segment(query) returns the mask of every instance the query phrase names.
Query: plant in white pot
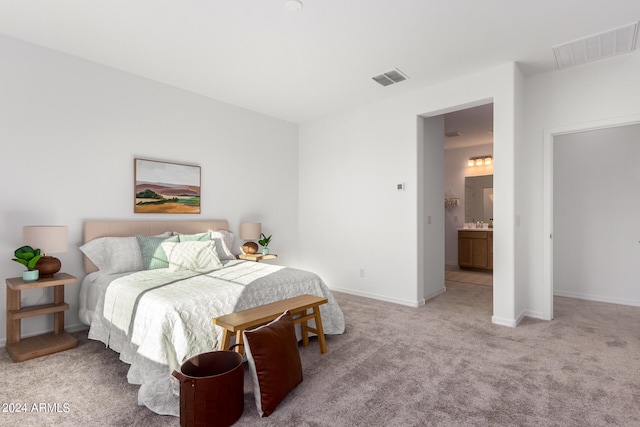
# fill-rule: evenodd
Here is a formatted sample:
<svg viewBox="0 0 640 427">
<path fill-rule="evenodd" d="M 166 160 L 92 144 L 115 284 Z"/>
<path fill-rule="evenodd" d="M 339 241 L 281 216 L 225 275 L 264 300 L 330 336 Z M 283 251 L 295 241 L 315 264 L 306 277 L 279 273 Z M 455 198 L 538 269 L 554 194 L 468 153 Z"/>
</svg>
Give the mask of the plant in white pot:
<svg viewBox="0 0 640 427">
<path fill-rule="evenodd" d="M 22 264 L 27 267 L 27 270 L 23 271 L 23 281 L 30 282 L 38 280 L 39 276 L 39 271 L 35 267 L 36 264 L 41 257 L 41 249 L 35 249 L 30 246 L 22 246 L 14 251 L 14 256 L 16 256 L 12 260 Z"/>
<path fill-rule="evenodd" d="M 268 237 L 263 233 L 261 233 L 261 238 L 258 242 L 262 247 L 263 245 L 262 253 L 263 255 L 267 255 L 269 254 L 269 250 L 268 246 L 271 240 L 272 236 L 273 235 L 268 236 Z"/>
</svg>

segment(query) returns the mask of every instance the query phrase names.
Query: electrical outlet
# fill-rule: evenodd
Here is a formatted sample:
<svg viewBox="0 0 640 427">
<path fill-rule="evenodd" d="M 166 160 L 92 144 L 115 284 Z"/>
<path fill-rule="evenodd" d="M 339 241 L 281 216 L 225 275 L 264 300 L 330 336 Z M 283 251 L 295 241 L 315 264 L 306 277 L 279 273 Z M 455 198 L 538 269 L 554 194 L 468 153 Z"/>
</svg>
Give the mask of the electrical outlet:
<svg viewBox="0 0 640 427">
<path fill-rule="evenodd" d="M 360 272 L 359 274 L 361 278 L 364 278 L 365 276 L 365 270 L 364 268 L 360 268 Z"/>
</svg>

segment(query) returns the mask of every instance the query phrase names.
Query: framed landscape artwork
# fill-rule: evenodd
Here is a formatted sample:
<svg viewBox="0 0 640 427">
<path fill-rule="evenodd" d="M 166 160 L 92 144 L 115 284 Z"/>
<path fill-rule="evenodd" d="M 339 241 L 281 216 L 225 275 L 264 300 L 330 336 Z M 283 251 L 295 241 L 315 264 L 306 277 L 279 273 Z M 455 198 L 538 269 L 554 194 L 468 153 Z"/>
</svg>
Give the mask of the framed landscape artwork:
<svg viewBox="0 0 640 427">
<path fill-rule="evenodd" d="M 135 158 L 134 163 L 134 213 L 159 213 L 200 214 L 200 201 L 201 171 L 200 166 L 196 166 Z"/>
</svg>

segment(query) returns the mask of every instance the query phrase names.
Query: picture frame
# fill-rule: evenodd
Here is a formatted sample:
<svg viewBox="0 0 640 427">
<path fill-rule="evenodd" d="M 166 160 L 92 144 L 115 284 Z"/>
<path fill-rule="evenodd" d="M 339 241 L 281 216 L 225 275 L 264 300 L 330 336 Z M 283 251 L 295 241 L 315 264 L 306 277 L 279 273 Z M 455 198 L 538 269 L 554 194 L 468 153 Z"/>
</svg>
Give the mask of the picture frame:
<svg viewBox="0 0 640 427">
<path fill-rule="evenodd" d="M 137 158 L 134 158 L 134 213 L 194 214 L 201 214 L 200 198 L 201 192 L 201 166 Z"/>
</svg>

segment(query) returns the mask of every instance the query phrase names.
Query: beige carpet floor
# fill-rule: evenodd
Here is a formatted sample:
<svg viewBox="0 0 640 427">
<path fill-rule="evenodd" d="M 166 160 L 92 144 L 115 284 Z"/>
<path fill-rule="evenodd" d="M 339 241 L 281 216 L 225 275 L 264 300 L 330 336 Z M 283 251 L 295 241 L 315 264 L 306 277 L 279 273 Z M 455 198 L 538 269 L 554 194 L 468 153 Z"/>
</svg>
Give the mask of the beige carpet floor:
<svg viewBox="0 0 640 427">
<path fill-rule="evenodd" d="M 549 322 L 525 318 L 516 329 L 492 325 L 492 288 L 448 281 L 446 292 L 417 309 L 340 293 L 336 297 L 345 314 L 347 329 L 343 335 L 327 337 L 328 354 L 320 354 L 316 340 L 307 347 L 300 347 L 304 378 L 269 418 L 258 418 L 249 377 L 245 376 L 245 411 L 236 426 L 298 426 L 302 427 L 363 426 L 640 426 L 640 308 L 555 297 L 555 319 Z M 157 415 L 137 405 L 137 387 L 126 382 L 127 365 L 119 361 L 117 355 L 100 343 L 88 340 L 85 332 L 76 334 L 80 341 L 78 348 L 21 363 L 12 363 L 4 350 L 0 354 L 0 400 L 2 404 L 49 405 L 49 412 L 0 412 L 0 426 L 178 426 L 179 418 Z"/>
</svg>

